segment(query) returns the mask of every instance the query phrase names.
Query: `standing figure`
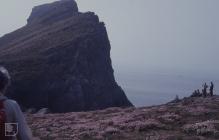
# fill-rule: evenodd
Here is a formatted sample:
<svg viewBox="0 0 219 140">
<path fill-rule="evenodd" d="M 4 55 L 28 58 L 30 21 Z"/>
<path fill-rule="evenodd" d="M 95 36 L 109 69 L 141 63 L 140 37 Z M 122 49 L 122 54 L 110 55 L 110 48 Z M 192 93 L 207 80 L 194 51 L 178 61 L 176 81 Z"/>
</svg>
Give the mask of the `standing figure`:
<svg viewBox="0 0 219 140">
<path fill-rule="evenodd" d="M 197 89 L 197 92 L 196 90 L 198 97 L 201 97 L 201 94 L 199 89 Z"/>
<path fill-rule="evenodd" d="M 203 86 L 203 88 L 202 93 L 203 91 L 203 96 L 206 97 L 207 95 L 207 91 L 208 85 L 205 83 Z"/>
<path fill-rule="evenodd" d="M 213 96 L 214 85 L 212 81 L 211 83 L 210 88 L 210 96 Z"/>
</svg>

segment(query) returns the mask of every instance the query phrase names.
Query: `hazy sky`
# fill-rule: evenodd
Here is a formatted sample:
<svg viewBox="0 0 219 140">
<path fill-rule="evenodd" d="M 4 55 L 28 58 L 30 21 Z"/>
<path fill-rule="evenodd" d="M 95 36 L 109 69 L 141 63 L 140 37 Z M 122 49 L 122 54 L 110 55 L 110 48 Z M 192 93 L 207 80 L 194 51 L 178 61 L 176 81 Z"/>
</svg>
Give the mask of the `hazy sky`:
<svg viewBox="0 0 219 140">
<path fill-rule="evenodd" d="M 105 21 L 112 47 L 112 51 L 111 53 L 115 70 L 118 72 L 124 69 L 130 70 L 147 71 L 151 71 L 155 69 L 160 70 L 164 69 L 170 71 L 203 72 L 207 74 L 215 73 L 217 74 L 219 70 L 219 54 L 219 7 L 219 0 L 77 0 L 80 11 L 93 11 L 97 13 L 101 20 Z M 30 13 L 33 6 L 53 1 L 55 0 L 2 0 L 0 3 L 0 17 L 1 21 L 0 26 L 0 36 L 6 33 L 8 33 L 26 24 L 26 20 Z"/>
</svg>

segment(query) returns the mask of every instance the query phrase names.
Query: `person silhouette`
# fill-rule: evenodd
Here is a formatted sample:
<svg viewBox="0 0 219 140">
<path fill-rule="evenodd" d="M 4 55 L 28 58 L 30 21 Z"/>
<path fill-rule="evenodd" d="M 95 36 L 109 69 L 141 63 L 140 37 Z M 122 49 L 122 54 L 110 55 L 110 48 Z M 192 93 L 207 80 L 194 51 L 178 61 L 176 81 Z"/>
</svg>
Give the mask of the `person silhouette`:
<svg viewBox="0 0 219 140">
<path fill-rule="evenodd" d="M 207 95 L 207 91 L 208 85 L 205 83 L 203 86 L 203 88 L 202 93 L 203 91 L 203 96 L 206 97 Z"/>
<path fill-rule="evenodd" d="M 200 90 L 198 88 L 197 91 L 196 91 L 199 98 L 201 95 Z"/>
<path fill-rule="evenodd" d="M 11 79 L 11 78 L 8 71 L 4 67 L 0 66 L 0 140 L 10 139 L 11 140 L 16 140 L 14 139 L 21 140 L 32 140 L 32 134 L 30 129 L 28 126 L 24 116 L 19 106 L 16 101 L 9 99 L 5 96 L 6 91 L 10 83 Z"/>
<path fill-rule="evenodd" d="M 196 90 L 193 92 L 191 97 L 197 97 L 197 91 Z"/>
<path fill-rule="evenodd" d="M 214 85 L 212 81 L 211 83 L 209 91 L 210 89 L 210 96 L 213 96 Z"/>
</svg>

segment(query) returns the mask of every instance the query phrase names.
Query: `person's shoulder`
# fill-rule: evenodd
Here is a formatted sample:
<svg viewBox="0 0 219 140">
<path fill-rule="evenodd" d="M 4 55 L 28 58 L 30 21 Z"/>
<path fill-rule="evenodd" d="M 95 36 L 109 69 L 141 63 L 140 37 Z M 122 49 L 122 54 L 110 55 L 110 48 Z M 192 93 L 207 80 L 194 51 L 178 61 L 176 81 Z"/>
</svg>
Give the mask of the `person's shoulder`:
<svg viewBox="0 0 219 140">
<path fill-rule="evenodd" d="M 10 110 L 17 113 L 20 112 L 21 109 L 19 105 L 16 101 L 11 99 L 7 99 L 5 102 L 5 106 L 7 106 L 8 110 Z"/>
<path fill-rule="evenodd" d="M 14 106 L 18 106 L 18 104 L 15 100 L 9 99 L 8 98 L 5 102 L 9 104 Z"/>
</svg>

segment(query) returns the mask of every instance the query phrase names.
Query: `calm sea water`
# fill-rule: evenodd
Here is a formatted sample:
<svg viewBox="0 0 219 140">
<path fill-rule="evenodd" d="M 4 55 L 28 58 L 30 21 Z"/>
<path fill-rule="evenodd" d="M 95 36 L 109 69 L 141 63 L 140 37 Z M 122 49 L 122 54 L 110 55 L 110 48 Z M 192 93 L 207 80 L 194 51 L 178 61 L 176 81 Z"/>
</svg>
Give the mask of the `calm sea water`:
<svg viewBox="0 0 219 140">
<path fill-rule="evenodd" d="M 120 85 L 121 85 L 129 99 L 135 106 L 139 107 L 144 106 L 157 105 L 161 104 L 166 103 L 174 99 L 177 95 L 181 98 L 186 97 L 191 95 L 194 90 L 198 89 L 202 90 L 202 84 L 205 82 L 210 83 L 212 80 L 215 84 L 215 92 L 219 91 L 219 77 L 213 76 L 209 77 L 205 76 L 192 76 L 184 75 L 162 74 L 155 74 L 127 73 L 118 73 L 120 74 L 116 74 L 116 78 L 119 84 Z"/>
</svg>

